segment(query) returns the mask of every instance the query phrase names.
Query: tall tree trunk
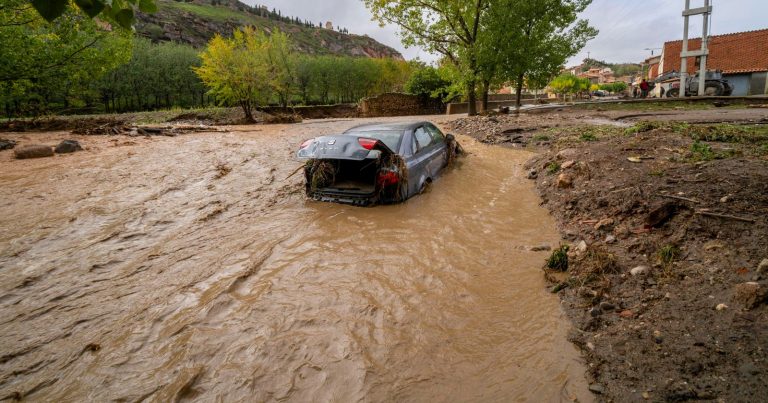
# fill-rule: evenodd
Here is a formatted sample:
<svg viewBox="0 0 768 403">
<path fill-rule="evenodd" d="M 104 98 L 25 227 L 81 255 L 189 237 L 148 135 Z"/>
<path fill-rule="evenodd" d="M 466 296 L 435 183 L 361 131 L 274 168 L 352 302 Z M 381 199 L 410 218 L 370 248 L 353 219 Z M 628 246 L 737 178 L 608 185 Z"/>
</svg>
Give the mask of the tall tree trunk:
<svg viewBox="0 0 768 403">
<path fill-rule="evenodd" d="M 246 121 L 250 123 L 254 123 L 255 121 L 252 114 L 252 110 L 250 102 L 246 101 L 241 101 L 241 105 L 243 109 Z"/>
<path fill-rule="evenodd" d="M 473 116 L 477 115 L 475 87 L 475 83 L 474 79 L 468 80 L 467 86 L 468 108 L 468 116 Z"/>
<path fill-rule="evenodd" d="M 482 85 L 482 91 L 481 108 L 482 112 L 487 112 L 488 110 L 489 94 L 490 86 L 490 82 L 486 80 L 483 80 Z"/>
<path fill-rule="evenodd" d="M 524 76 L 523 74 L 519 74 L 517 79 L 516 88 L 516 109 L 519 113 L 519 111 L 521 107 L 522 93 L 522 89 Z"/>
</svg>

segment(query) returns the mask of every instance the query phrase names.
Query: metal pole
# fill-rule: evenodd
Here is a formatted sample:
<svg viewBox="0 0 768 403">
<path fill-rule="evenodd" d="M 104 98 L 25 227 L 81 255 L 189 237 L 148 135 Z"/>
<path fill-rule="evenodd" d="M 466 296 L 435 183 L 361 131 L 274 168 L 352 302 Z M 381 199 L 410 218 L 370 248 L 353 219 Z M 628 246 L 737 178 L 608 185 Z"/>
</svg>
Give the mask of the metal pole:
<svg viewBox="0 0 768 403">
<path fill-rule="evenodd" d="M 701 46 L 702 54 L 700 57 L 700 67 L 698 89 L 698 95 L 701 96 L 705 95 L 706 70 L 707 56 L 707 52 L 708 30 L 709 13 L 704 13 L 703 24 L 703 30 L 701 42 Z M 709 7 L 710 4 L 710 0 L 704 0 L 704 7 Z"/>
<path fill-rule="evenodd" d="M 682 48 L 681 59 L 680 74 L 680 78 L 679 97 L 683 98 L 685 97 L 686 89 L 687 63 L 687 56 L 683 56 L 688 53 L 688 42 L 689 20 L 689 16 L 684 14 L 684 28 Z M 690 0 L 685 0 L 685 9 L 687 12 L 690 8 Z"/>
</svg>

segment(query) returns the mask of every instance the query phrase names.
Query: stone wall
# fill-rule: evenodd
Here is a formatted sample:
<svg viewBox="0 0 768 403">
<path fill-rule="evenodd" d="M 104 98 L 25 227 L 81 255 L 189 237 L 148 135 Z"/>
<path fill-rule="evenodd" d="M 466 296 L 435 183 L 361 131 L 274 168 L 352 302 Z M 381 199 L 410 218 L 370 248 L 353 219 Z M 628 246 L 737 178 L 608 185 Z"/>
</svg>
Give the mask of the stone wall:
<svg viewBox="0 0 768 403">
<path fill-rule="evenodd" d="M 399 93 L 386 93 L 376 97 L 366 98 L 360 101 L 359 109 L 361 117 L 374 117 L 403 116 L 441 114 L 445 113 L 445 105 L 441 102 L 414 95 Z"/>
</svg>

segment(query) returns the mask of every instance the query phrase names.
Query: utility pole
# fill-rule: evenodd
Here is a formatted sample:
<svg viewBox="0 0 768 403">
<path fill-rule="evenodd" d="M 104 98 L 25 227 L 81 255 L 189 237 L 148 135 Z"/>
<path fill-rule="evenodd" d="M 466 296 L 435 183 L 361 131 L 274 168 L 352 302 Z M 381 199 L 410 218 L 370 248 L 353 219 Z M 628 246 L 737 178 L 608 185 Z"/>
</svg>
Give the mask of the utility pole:
<svg viewBox="0 0 768 403">
<path fill-rule="evenodd" d="M 700 57 L 700 66 L 698 96 L 702 96 L 704 93 L 706 77 L 706 61 L 708 53 L 707 45 L 708 33 L 708 22 L 709 16 L 712 12 L 712 7 L 709 0 L 704 0 L 704 7 L 690 9 L 690 0 L 685 0 L 685 9 L 682 14 L 684 18 L 684 28 L 681 58 L 680 85 L 679 97 L 684 98 L 686 91 L 687 65 L 687 57 Z M 700 50 L 694 51 L 688 51 L 689 17 L 694 15 L 703 15 L 703 31 Z"/>
</svg>

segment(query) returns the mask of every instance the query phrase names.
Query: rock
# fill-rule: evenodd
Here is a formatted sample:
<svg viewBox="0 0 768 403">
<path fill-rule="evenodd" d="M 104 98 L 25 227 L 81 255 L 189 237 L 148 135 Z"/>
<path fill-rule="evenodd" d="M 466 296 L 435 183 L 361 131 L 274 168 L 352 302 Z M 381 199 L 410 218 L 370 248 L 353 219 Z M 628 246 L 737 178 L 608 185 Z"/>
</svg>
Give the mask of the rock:
<svg viewBox="0 0 768 403">
<path fill-rule="evenodd" d="M 605 240 L 605 243 L 610 244 L 615 243 L 616 241 L 616 237 L 612 235 L 608 235 Z"/>
<path fill-rule="evenodd" d="M 715 308 L 717 311 L 721 311 L 726 309 L 729 307 L 725 304 L 723 303 L 719 303 Z"/>
<path fill-rule="evenodd" d="M 538 176 L 538 172 L 534 169 L 533 169 L 529 171 L 527 177 L 529 179 L 536 179 Z"/>
<path fill-rule="evenodd" d="M 630 310 L 623 310 L 625 311 L 621 311 L 619 314 L 620 317 L 629 319 L 634 317 L 634 312 Z"/>
<path fill-rule="evenodd" d="M 760 264 L 759 264 L 757 269 L 757 273 L 762 274 L 768 273 L 768 259 L 763 259 Z"/>
<path fill-rule="evenodd" d="M 14 150 L 15 157 L 18 159 L 23 159 L 38 158 L 49 157 L 54 155 L 53 149 L 49 146 L 41 145 L 28 145 Z"/>
<path fill-rule="evenodd" d="M 630 274 L 634 276 L 643 275 L 647 274 L 649 270 L 649 267 L 645 266 L 636 266 L 630 270 Z"/>
<path fill-rule="evenodd" d="M 602 312 L 599 308 L 595 307 L 592 307 L 589 312 L 592 317 L 597 317 L 601 315 L 602 313 Z"/>
<path fill-rule="evenodd" d="M 747 362 L 739 366 L 738 372 L 745 376 L 750 375 L 756 375 L 760 374 L 760 370 L 754 364 L 750 362 Z"/>
<path fill-rule="evenodd" d="M 587 342 L 586 345 L 586 347 L 590 350 L 594 351 L 595 347 L 593 343 L 589 342 Z"/>
<path fill-rule="evenodd" d="M 664 341 L 663 340 L 662 334 L 659 330 L 655 330 L 653 333 L 653 335 L 655 343 L 660 344 Z"/>
<path fill-rule="evenodd" d="M 5 139 L 0 139 L 0 150 L 12 149 L 16 146 L 17 142 L 13 140 Z"/>
<path fill-rule="evenodd" d="M 721 203 L 726 203 L 730 201 L 731 199 L 731 195 L 727 195 L 723 197 L 720 200 Z"/>
<path fill-rule="evenodd" d="M 573 180 L 571 176 L 565 173 L 561 173 L 557 178 L 556 182 L 556 186 L 559 188 L 571 188 L 573 185 Z"/>
<path fill-rule="evenodd" d="M 595 224 L 594 228 L 595 230 L 599 230 L 602 228 L 606 227 L 610 227 L 614 225 L 614 220 L 611 218 L 604 218 L 606 219 L 602 219 L 597 223 Z"/>
<path fill-rule="evenodd" d="M 588 388 L 590 391 L 596 394 L 603 394 L 605 391 L 604 387 L 602 385 L 598 384 L 590 384 Z"/>
<path fill-rule="evenodd" d="M 631 156 L 626 159 L 629 161 L 635 163 L 642 163 L 642 159 L 638 157 Z"/>
<path fill-rule="evenodd" d="M 646 218 L 646 225 L 650 227 L 659 227 L 665 223 L 676 214 L 678 207 L 676 203 L 672 202 L 667 202 L 655 208 L 650 212 Z"/>
<path fill-rule="evenodd" d="M 612 304 L 604 301 L 599 304 L 600 309 L 603 311 L 611 311 L 615 309 L 615 305 Z"/>
<path fill-rule="evenodd" d="M 709 241 L 704 244 L 704 249 L 708 251 L 711 250 L 724 248 L 725 246 L 722 242 L 716 241 Z"/>
<path fill-rule="evenodd" d="M 55 152 L 60 154 L 65 153 L 71 153 L 83 150 L 83 149 L 77 140 L 64 140 L 58 144 L 55 149 Z"/>
<path fill-rule="evenodd" d="M 576 161 L 570 160 L 567 161 L 561 164 L 561 169 L 567 169 L 574 165 Z"/>
<path fill-rule="evenodd" d="M 549 251 L 551 250 L 551 246 L 549 245 L 537 245 L 539 246 L 534 246 L 529 248 L 529 250 L 534 252 L 541 251 Z"/>
<path fill-rule="evenodd" d="M 752 309 L 765 302 L 768 301 L 768 288 L 756 282 L 747 282 L 736 285 L 734 296 L 734 301 L 747 309 Z"/>
<path fill-rule="evenodd" d="M 556 156 L 557 159 L 565 160 L 569 160 L 572 159 L 578 155 L 579 153 L 578 149 L 572 148 L 567 148 L 558 152 Z"/>
<path fill-rule="evenodd" d="M 583 240 L 581 240 L 576 246 L 574 249 L 576 252 L 581 253 L 586 252 L 586 251 L 588 247 L 587 243 Z"/>
</svg>

